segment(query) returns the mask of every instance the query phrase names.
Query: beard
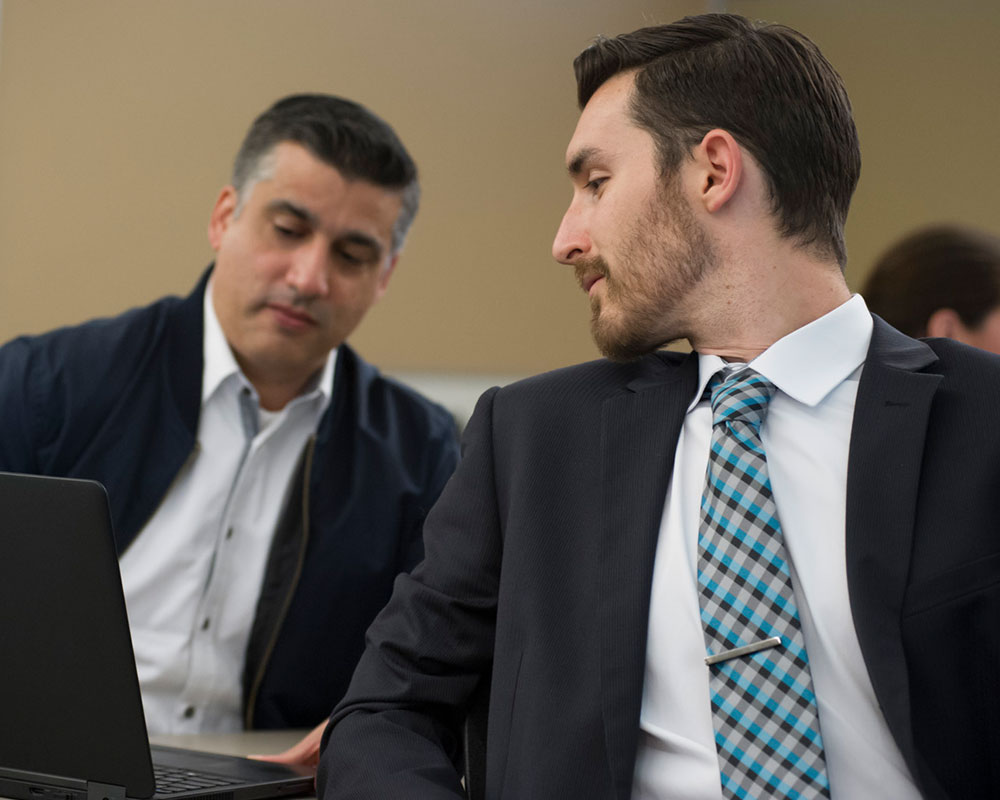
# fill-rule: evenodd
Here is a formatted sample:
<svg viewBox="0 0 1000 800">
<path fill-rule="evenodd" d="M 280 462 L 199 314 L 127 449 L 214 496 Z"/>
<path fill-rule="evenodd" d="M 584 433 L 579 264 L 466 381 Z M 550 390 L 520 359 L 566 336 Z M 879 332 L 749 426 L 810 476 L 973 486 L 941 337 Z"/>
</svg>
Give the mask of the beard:
<svg viewBox="0 0 1000 800">
<path fill-rule="evenodd" d="M 603 355 L 614 361 L 630 361 L 652 352 L 668 343 L 687 336 L 687 323 L 681 310 L 685 300 L 717 263 L 715 250 L 704 229 L 697 223 L 691 210 L 673 186 L 668 186 L 632 224 L 625 233 L 613 270 L 601 256 L 578 260 L 575 265 L 576 276 L 582 281 L 585 275 L 598 275 L 604 278 L 604 296 L 591 295 L 591 330 L 593 339 Z"/>
</svg>

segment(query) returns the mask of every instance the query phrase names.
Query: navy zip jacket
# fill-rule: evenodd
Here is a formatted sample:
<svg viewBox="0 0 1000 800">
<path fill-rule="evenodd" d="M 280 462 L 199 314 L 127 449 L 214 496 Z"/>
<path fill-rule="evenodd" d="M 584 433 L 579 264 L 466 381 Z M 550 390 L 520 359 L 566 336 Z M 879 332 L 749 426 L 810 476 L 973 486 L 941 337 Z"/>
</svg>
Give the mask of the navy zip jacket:
<svg viewBox="0 0 1000 800">
<path fill-rule="evenodd" d="M 412 568 L 422 557 L 421 523 L 458 462 L 454 422 L 448 412 L 407 388 L 384 377 L 345 344 L 339 348 L 331 403 L 303 451 L 275 532 L 247 650 L 243 678 L 244 722 L 247 728 L 310 727 L 325 719 L 344 693 L 363 647 L 366 628 L 390 595 L 395 575 Z M 157 509 L 183 465 L 194 456 L 201 401 L 203 309 L 207 272 L 189 298 L 169 297 L 115 317 L 14 340 L 0 348 L 0 470 L 98 480 L 108 489 L 118 553 L 125 551 Z"/>
</svg>

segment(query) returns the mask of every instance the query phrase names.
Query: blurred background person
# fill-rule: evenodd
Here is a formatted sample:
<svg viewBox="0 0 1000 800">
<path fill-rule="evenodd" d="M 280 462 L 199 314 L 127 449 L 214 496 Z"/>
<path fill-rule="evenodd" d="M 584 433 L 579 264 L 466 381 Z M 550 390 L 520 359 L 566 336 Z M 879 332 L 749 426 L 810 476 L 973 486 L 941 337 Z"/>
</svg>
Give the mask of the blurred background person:
<svg viewBox="0 0 1000 800">
<path fill-rule="evenodd" d="M 902 332 L 914 337 L 947 337 L 989 351 L 1000 353 L 1000 238 L 986 232 L 954 225 L 933 225 L 911 233 L 886 250 L 877 261 L 861 292 L 870 309 Z"/>
</svg>

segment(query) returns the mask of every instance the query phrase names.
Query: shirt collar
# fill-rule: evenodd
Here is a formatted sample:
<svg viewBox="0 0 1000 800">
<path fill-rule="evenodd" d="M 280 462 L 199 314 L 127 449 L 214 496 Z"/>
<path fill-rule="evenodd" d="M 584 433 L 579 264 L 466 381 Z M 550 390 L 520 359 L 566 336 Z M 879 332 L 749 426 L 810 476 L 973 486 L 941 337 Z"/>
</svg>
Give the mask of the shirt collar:
<svg viewBox="0 0 1000 800">
<path fill-rule="evenodd" d="M 241 370 L 224 335 L 216 314 L 212 300 L 212 292 L 213 282 L 209 280 L 204 296 L 203 315 L 204 319 L 202 401 L 203 405 L 219 388 L 228 379 L 233 378 L 251 391 L 256 399 L 256 392 Z M 334 371 L 338 349 L 334 348 L 329 354 L 318 377 L 309 382 L 300 395 L 293 402 L 306 398 L 321 397 L 321 409 L 326 409 L 332 395 Z"/>
<path fill-rule="evenodd" d="M 812 322 L 784 336 L 751 361 L 750 365 L 787 395 L 808 406 L 816 406 L 837 386 L 851 375 L 865 361 L 873 330 L 872 318 L 861 296 L 855 294 L 849 300 Z M 728 363 L 716 355 L 699 355 L 699 385 L 688 411 L 699 402 L 711 377 Z"/>
</svg>

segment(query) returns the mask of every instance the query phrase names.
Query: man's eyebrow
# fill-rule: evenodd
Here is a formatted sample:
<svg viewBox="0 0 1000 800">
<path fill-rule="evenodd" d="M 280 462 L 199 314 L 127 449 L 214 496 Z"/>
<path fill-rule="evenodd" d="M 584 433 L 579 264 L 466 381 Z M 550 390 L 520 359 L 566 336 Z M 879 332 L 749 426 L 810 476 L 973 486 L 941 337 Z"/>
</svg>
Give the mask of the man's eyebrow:
<svg viewBox="0 0 1000 800">
<path fill-rule="evenodd" d="M 571 178 L 576 178 L 582 173 L 587 163 L 597 157 L 600 151 L 592 147 L 587 147 L 578 151 L 572 159 L 568 162 L 567 167 L 568 172 Z"/>
<path fill-rule="evenodd" d="M 287 213 L 314 226 L 318 225 L 318 219 L 315 214 L 303 207 L 284 199 L 277 199 L 270 202 L 267 207 L 269 211 L 283 213 Z"/>
</svg>

